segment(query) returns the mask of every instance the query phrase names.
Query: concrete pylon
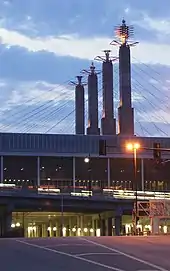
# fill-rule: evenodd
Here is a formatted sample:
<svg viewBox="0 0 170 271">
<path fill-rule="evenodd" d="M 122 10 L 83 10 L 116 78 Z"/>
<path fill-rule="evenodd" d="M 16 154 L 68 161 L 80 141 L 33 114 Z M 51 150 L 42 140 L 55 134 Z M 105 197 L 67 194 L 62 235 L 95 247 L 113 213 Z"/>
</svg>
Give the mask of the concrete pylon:
<svg viewBox="0 0 170 271">
<path fill-rule="evenodd" d="M 159 217 L 153 217 L 151 220 L 151 230 L 152 234 L 157 235 L 159 234 L 159 221 L 160 221 Z"/>
</svg>

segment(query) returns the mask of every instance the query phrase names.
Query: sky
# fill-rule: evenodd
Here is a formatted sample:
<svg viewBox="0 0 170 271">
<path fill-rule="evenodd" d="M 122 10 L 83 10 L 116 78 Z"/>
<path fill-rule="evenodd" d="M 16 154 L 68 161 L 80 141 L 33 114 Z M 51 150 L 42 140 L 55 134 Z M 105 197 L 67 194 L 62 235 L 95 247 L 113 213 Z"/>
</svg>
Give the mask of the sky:
<svg viewBox="0 0 170 271">
<path fill-rule="evenodd" d="M 169 0 L 164 0 L 164 6 L 159 0 L 149 1 L 121 0 L 117 1 L 109 0 L 33 0 L 26 1 L 20 0 L 0 0 L 0 100 L 1 104 L 0 113 L 0 132 L 74 133 L 74 85 L 70 81 L 76 82 L 76 77 L 84 69 L 88 70 L 95 57 L 103 54 L 101 50 L 110 49 L 113 56 L 118 56 L 118 47 L 109 45 L 115 37 L 114 29 L 124 18 L 128 24 L 134 26 L 134 35 L 130 42 L 139 41 L 138 45 L 131 48 L 133 105 L 135 109 L 135 131 L 137 135 L 146 136 L 170 136 L 170 96 L 169 92 L 170 84 L 170 18 L 169 14 L 170 4 Z M 115 116 L 119 105 L 118 78 L 118 62 L 114 62 L 114 82 Z M 99 74 L 99 120 L 102 112 L 101 62 L 94 62 Z M 84 82 L 88 81 L 85 74 Z M 86 109 L 86 118 L 88 113 Z"/>
</svg>

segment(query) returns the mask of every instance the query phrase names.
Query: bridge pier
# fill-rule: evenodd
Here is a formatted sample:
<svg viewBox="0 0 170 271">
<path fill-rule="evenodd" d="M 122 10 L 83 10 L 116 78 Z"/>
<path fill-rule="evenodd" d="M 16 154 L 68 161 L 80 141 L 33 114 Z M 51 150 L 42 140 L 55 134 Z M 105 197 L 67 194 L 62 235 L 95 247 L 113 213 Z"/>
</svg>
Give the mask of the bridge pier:
<svg viewBox="0 0 170 271">
<path fill-rule="evenodd" d="M 153 235 L 155 235 L 159 234 L 159 223 L 160 223 L 159 219 L 160 221 L 159 217 L 154 217 L 151 219 L 151 223 L 152 229 L 151 231 Z"/>
<path fill-rule="evenodd" d="M 1 206 L 0 209 L 0 237 L 4 237 L 9 235 L 11 229 L 12 217 L 12 210 L 11 206 Z"/>
<path fill-rule="evenodd" d="M 122 223 L 122 216 L 115 216 L 115 234 L 116 236 L 120 236 L 121 235 Z"/>
<path fill-rule="evenodd" d="M 112 236 L 112 231 L 113 227 L 112 222 L 112 217 L 109 217 L 106 222 L 108 223 L 106 223 L 107 225 L 106 229 L 107 227 L 107 236 Z"/>
<path fill-rule="evenodd" d="M 113 234 L 113 225 L 112 220 L 113 222 L 113 217 L 107 217 L 109 218 L 104 218 L 100 219 L 100 230 L 101 236 L 112 236 Z M 116 215 L 114 218 L 115 234 L 116 236 L 120 236 L 121 235 L 122 225 L 122 216 L 120 215 Z"/>
<path fill-rule="evenodd" d="M 100 233 L 101 235 L 100 221 L 100 219 L 95 219 L 94 222 L 94 235 L 97 236 L 98 236 L 98 232 L 100 229 Z"/>
<path fill-rule="evenodd" d="M 105 219 L 101 219 L 100 222 L 101 236 L 106 236 L 106 228 Z"/>
<path fill-rule="evenodd" d="M 93 231 L 92 236 L 96 236 L 96 230 L 97 226 L 96 228 L 96 222 L 97 222 L 92 216 L 92 227 Z"/>
<path fill-rule="evenodd" d="M 82 214 L 80 217 L 80 224 L 81 232 L 81 236 L 83 236 L 83 232 L 84 224 L 84 216 Z"/>
<path fill-rule="evenodd" d="M 120 236 L 121 235 L 122 225 L 122 219 L 123 211 L 121 207 L 122 206 L 117 206 L 116 210 L 115 211 L 115 216 L 114 220 L 115 228 L 115 234 L 116 236 Z"/>
</svg>

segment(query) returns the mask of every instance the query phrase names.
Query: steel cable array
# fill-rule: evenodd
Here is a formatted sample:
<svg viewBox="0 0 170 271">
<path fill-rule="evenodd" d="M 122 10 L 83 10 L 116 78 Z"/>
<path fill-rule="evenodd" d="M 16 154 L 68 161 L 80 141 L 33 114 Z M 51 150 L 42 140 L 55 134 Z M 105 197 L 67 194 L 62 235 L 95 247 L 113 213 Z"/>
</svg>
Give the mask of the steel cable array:
<svg viewBox="0 0 170 271">
<path fill-rule="evenodd" d="M 68 133 L 68 130 L 73 133 L 74 133 L 75 127 L 75 118 L 74 120 L 75 106 L 74 109 L 73 109 L 65 116 L 59 121 L 53 125 L 50 129 L 46 130 L 45 134 L 50 132 L 54 129 L 64 121 L 69 118 L 71 117 L 71 122 L 70 120 L 71 125 L 68 127 L 66 124 L 64 128 L 64 129 L 63 129 L 59 129 L 59 133 Z M 85 102 L 85 127 L 87 127 L 88 112 L 87 107 L 88 109 L 87 103 L 88 105 L 88 99 L 86 99 Z M 100 94 L 102 91 L 102 87 L 100 87 L 101 85 L 101 77 L 99 76 L 98 84 L 99 86 L 98 94 L 99 96 L 99 101 L 100 99 Z M 87 93 L 87 89 L 85 87 L 85 93 Z M 101 105 L 101 102 L 99 102 L 99 109 Z M 100 115 L 99 118 L 100 120 Z M 65 129 L 66 128 L 66 130 L 63 130 Z M 100 112 L 100 109 L 99 110 Z M 58 133 L 58 130 L 57 131 Z"/>
<path fill-rule="evenodd" d="M 23 104 L 16 108 L 16 107 L 9 111 L 5 111 L 4 115 L 1 119 L 1 123 L 0 128 L 2 132 L 12 132 L 33 133 L 37 132 L 42 133 L 74 133 L 75 127 L 75 120 L 74 115 L 75 111 L 74 98 L 74 90 L 69 89 L 68 84 L 69 80 L 68 80 L 55 88 L 48 89 L 44 94 L 43 92 L 40 98 L 38 95 L 30 99 L 25 100 Z M 132 64 L 132 95 L 133 105 L 135 109 L 135 121 L 136 125 L 135 133 L 143 136 L 156 134 L 165 136 L 169 135 L 168 127 L 169 125 L 168 112 L 170 108 L 168 104 L 169 98 L 170 98 L 166 92 L 161 96 L 161 89 L 164 83 L 161 77 L 161 74 L 155 71 L 148 65 L 142 63 L 135 58 L 135 63 Z M 117 108 L 119 105 L 119 91 L 118 68 L 118 64 L 114 64 L 114 85 L 115 115 L 117 118 Z M 102 95 L 101 76 L 99 76 L 99 128 L 100 126 L 100 122 L 102 115 Z M 85 122 L 87 127 L 87 99 L 85 102 Z M 85 94 L 87 91 L 86 86 L 85 88 Z M 155 84 L 152 83 L 154 79 Z M 68 96 L 68 91 L 70 92 Z"/>
<path fill-rule="evenodd" d="M 139 133 L 138 131 L 140 127 L 141 132 L 143 133 L 138 135 L 140 135 L 147 136 L 145 135 L 153 136 L 153 129 L 152 125 L 157 130 L 157 134 L 165 136 L 168 136 L 168 132 L 162 131 L 164 130 L 160 128 L 158 124 L 159 122 L 162 123 L 169 124 L 168 120 L 166 120 L 164 116 L 161 115 L 157 112 L 159 108 L 162 112 L 167 113 L 164 109 L 165 105 L 165 101 L 161 99 L 158 95 L 154 94 L 150 89 L 156 88 L 149 82 L 147 82 L 149 86 L 145 87 L 143 82 L 145 82 L 144 77 L 140 68 L 139 69 L 137 65 L 132 65 L 132 74 L 134 75 L 132 78 L 132 98 L 133 106 L 135 109 L 135 123 L 138 124 L 135 128 L 135 133 L 137 134 Z M 150 123 L 150 127 L 152 130 L 150 131 L 145 127 L 147 123 L 145 122 Z M 115 71 L 118 81 L 118 65 Z M 153 119 L 158 121 L 159 120 L 160 121 L 156 124 L 153 120 Z M 145 112 L 148 112 L 148 110 L 150 111 L 147 115 L 147 117 Z M 137 71 L 135 70 L 140 70 L 140 75 Z M 156 81 L 155 77 L 151 77 Z M 160 92 L 157 87 L 157 92 L 159 91 L 160 96 Z M 151 108 L 152 109 L 154 113 L 151 112 Z M 148 100 L 148 94 L 150 95 Z M 150 97 L 151 95 L 152 99 L 151 101 Z M 138 99 L 136 98 L 134 97 L 138 97 Z M 147 107 L 147 103 L 149 104 Z M 146 132 L 144 135 L 144 131 Z M 144 102 L 145 100 L 146 104 Z"/>
</svg>

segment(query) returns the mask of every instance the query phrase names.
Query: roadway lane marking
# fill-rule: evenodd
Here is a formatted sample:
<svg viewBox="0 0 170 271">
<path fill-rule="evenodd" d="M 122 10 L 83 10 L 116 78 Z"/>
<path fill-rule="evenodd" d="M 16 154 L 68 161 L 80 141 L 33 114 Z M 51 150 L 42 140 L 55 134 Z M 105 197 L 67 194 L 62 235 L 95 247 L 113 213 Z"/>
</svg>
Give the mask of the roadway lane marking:
<svg viewBox="0 0 170 271">
<path fill-rule="evenodd" d="M 96 252 L 92 253 L 87 253 L 77 254 L 74 256 L 84 256 L 97 255 L 119 255 L 122 256 L 120 254 L 116 253 L 101 253 L 103 252 L 99 253 L 94 253 Z M 140 270 L 139 269 L 139 271 L 140 271 Z"/>
<path fill-rule="evenodd" d="M 79 260 L 93 264 L 97 266 L 98 266 L 108 269 L 116 271 L 127 271 L 122 269 L 121 269 L 110 266 L 103 264 L 100 263 L 95 261 L 80 257 L 81 256 L 77 256 L 67 253 L 56 250 L 41 246 L 34 244 L 19 240 L 15 239 L 16 242 L 27 245 L 31 247 L 33 247 L 37 248 L 51 252 L 65 256 L 67 256 L 71 258 Z M 165 271 L 167 271 L 166 269 Z"/>
<path fill-rule="evenodd" d="M 67 246 L 65 247 L 70 246 L 70 247 L 77 246 L 85 246 L 86 247 L 90 245 L 88 244 L 71 244 L 73 245 L 69 244 L 58 244 L 54 245 L 47 245 L 42 247 L 50 247 L 48 248 L 57 247 L 62 247 Z M 92 244 L 91 243 L 91 247 L 94 247 L 96 245 Z"/>
<path fill-rule="evenodd" d="M 135 261 L 137 261 L 144 264 L 149 266 L 155 269 L 157 270 L 155 271 L 170 271 L 168 270 L 163 268 L 157 265 L 153 264 L 149 262 L 136 257 L 123 252 L 116 249 L 114 249 L 105 245 L 101 244 L 91 240 L 89 240 L 85 238 L 80 237 L 82 238 L 80 239 L 87 241 L 87 242 L 95 245 L 109 250 L 117 253 L 121 255 L 131 259 Z M 148 271 L 150 270 L 146 270 L 144 271 Z"/>
</svg>

